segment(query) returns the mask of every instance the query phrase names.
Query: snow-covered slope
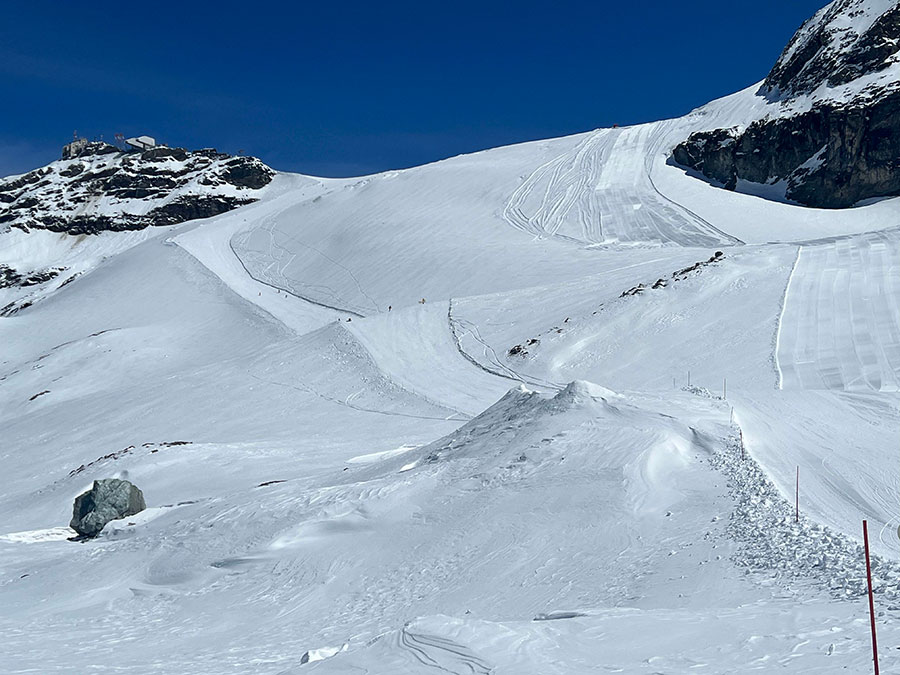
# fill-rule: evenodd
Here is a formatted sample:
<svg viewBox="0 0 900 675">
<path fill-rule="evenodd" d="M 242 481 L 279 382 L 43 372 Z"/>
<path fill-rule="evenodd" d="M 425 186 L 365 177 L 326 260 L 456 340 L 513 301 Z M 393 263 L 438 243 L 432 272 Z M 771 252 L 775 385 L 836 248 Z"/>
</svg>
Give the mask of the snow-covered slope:
<svg viewBox="0 0 900 675">
<path fill-rule="evenodd" d="M 754 88 L 717 101 L 680 119 L 499 148 L 407 170 L 339 181 L 279 173 L 245 205 L 214 217 L 134 231 L 79 235 L 15 227 L 0 231 L 0 430 L 0 640 L 4 673 L 379 673 L 864 673 L 871 663 L 859 521 L 870 521 L 883 672 L 900 669 L 897 575 L 900 567 L 896 447 L 900 422 L 897 304 L 898 200 L 885 200 L 848 210 L 812 209 L 715 188 L 669 162 L 672 147 L 694 132 L 735 126 L 774 105 Z M 127 477 L 143 490 L 149 509 L 111 524 L 94 541 L 68 542 L 72 500 L 97 478 Z M 139 213 L 99 196 L 111 215 Z"/>
</svg>

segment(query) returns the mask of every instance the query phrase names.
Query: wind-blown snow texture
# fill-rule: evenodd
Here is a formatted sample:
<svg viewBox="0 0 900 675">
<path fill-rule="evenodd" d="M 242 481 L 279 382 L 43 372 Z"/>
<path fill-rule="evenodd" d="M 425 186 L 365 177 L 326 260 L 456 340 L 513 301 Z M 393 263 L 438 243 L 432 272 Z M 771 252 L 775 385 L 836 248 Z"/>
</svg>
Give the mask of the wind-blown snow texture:
<svg viewBox="0 0 900 675">
<path fill-rule="evenodd" d="M 83 236 L 11 228 L 0 233 L 0 474 L 0 639 L 4 673 L 374 673 L 867 673 L 871 660 L 860 528 L 870 522 L 883 673 L 900 669 L 898 600 L 900 483 L 896 451 L 900 419 L 900 352 L 897 199 L 848 210 L 815 210 L 714 188 L 666 162 L 672 147 L 695 131 L 751 119 L 765 103 L 751 89 L 710 104 L 681 119 L 500 148 L 403 171 L 339 181 L 278 173 L 251 204 L 212 218 L 148 229 Z M 67 542 L 73 499 L 99 478 L 125 478 L 142 489 L 148 509 L 107 526 L 93 542 Z M 800 467 L 800 518 L 794 518 L 794 485 Z"/>
</svg>

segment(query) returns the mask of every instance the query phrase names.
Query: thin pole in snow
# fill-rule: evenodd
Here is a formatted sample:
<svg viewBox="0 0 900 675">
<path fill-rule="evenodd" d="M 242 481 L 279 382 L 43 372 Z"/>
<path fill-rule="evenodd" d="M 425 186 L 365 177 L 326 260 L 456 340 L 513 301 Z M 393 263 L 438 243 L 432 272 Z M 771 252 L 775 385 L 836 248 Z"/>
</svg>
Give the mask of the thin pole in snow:
<svg viewBox="0 0 900 675">
<path fill-rule="evenodd" d="M 799 465 L 796 471 L 796 479 L 795 502 L 795 518 L 796 522 L 799 522 Z"/>
<path fill-rule="evenodd" d="M 874 669 L 875 675 L 879 675 L 879 667 L 875 618 L 873 592 L 871 570 L 867 521 L 863 519 L 863 528 L 868 590 L 869 607 L 871 631 Z"/>
<path fill-rule="evenodd" d="M 727 399 L 727 378 L 723 378 L 723 399 Z"/>
<path fill-rule="evenodd" d="M 741 458 L 742 462 L 744 459 L 744 445 L 743 432 L 741 428 L 739 431 L 740 435 L 740 440 Z"/>
<path fill-rule="evenodd" d="M 730 415 L 730 424 L 733 424 L 734 422 L 734 408 L 732 405 Z"/>
</svg>

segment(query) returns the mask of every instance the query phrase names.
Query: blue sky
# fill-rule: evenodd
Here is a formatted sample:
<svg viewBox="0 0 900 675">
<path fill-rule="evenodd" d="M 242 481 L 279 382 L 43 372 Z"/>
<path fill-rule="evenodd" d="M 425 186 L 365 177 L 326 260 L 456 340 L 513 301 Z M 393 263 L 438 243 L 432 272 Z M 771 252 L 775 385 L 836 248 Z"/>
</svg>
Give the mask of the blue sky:
<svg viewBox="0 0 900 675">
<path fill-rule="evenodd" d="M 712 99 L 739 90 L 763 78 L 796 28 L 824 4 L 826 0 L 666 0 L 570 2 L 330 2 L 187 2 L 125 3 L 92 0 L 88 3 L 60 2 L 13 3 L 5 8 L 0 41 L 0 175 L 22 172 L 53 160 L 75 130 L 86 137 L 149 134 L 171 145 L 255 154 L 277 169 L 332 176 L 355 175 L 419 164 L 483 148 L 680 115 Z"/>
</svg>

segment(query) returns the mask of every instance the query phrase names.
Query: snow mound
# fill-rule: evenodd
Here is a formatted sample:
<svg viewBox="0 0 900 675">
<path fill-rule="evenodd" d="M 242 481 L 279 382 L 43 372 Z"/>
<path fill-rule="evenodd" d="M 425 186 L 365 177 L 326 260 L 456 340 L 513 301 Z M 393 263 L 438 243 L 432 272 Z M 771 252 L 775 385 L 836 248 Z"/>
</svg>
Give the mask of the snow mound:
<svg viewBox="0 0 900 675">
<path fill-rule="evenodd" d="M 549 396 L 529 389 L 523 384 L 511 389 L 496 403 L 451 434 L 421 449 L 424 463 L 431 463 L 468 457 L 481 457 L 487 454 L 512 460 L 525 461 L 521 451 L 523 444 L 533 445 L 537 436 L 544 434 L 547 428 L 563 427 L 580 423 L 584 420 L 623 415 L 623 410 L 611 403 L 610 399 L 619 398 L 614 392 L 584 381 L 573 381 L 555 395 Z M 553 420 L 558 416 L 564 417 L 564 421 Z M 633 416 L 637 411 L 629 411 Z"/>
</svg>

